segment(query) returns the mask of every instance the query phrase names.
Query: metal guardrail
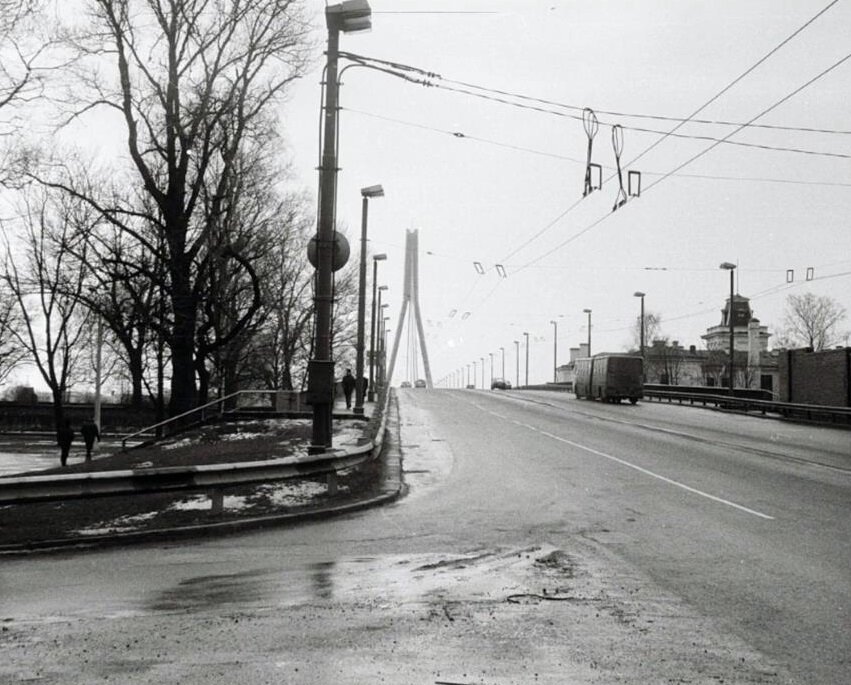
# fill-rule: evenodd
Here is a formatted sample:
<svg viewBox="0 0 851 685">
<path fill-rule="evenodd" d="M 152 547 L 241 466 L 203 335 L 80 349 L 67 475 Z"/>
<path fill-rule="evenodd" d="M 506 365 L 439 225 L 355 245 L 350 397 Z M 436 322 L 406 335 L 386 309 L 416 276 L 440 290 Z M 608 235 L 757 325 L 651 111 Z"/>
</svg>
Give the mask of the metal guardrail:
<svg viewBox="0 0 851 685">
<path fill-rule="evenodd" d="M 33 476 L 0 479 L 0 505 L 30 503 L 117 495 L 138 494 L 223 487 L 334 473 L 356 466 L 369 458 L 373 448 L 372 443 L 348 450 L 333 450 L 319 455 L 230 464 L 153 468 L 47 476 Z"/>
<path fill-rule="evenodd" d="M 250 462 L 182 467 L 145 468 L 128 470 L 11 478 L 0 478 L 0 505 L 31 503 L 107 496 L 169 492 L 198 489 L 211 489 L 214 502 L 221 499 L 221 489 L 225 487 L 327 474 L 329 478 L 329 491 L 336 488 L 335 475 L 366 461 L 381 450 L 386 424 L 388 393 L 379 396 L 376 413 L 381 413 L 376 435 L 365 444 L 345 449 L 333 449 L 321 454 Z"/>
<path fill-rule="evenodd" d="M 130 434 L 124 436 L 122 440 L 122 448 L 126 448 L 126 443 L 130 440 L 144 436 L 150 436 L 152 431 L 156 432 L 170 425 L 177 425 L 183 428 L 190 424 L 190 417 L 197 417 L 196 422 L 203 422 L 211 415 L 222 415 L 228 404 L 238 405 L 238 397 L 246 395 L 270 394 L 274 396 L 277 391 L 271 390 L 266 391 L 254 390 L 240 390 L 202 405 Z M 272 406 L 274 407 L 274 400 Z"/>
<path fill-rule="evenodd" d="M 704 405 L 711 404 L 722 409 L 750 412 L 757 411 L 763 414 L 777 414 L 785 418 L 838 425 L 851 425 L 851 407 L 840 407 L 793 403 L 756 399 L 725 394 L 709 394 L 650 389 L 645 388 L 644 395 L 646 399 L 668 400 L 669 403 L 673 402 Z"/>
</svg>

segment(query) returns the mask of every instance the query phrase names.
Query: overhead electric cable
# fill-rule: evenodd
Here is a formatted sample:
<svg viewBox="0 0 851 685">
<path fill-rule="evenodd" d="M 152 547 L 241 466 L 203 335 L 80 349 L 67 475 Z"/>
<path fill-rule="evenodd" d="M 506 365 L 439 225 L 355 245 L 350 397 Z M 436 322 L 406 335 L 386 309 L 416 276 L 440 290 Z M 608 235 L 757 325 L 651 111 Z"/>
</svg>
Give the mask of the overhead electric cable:
<svg viewBox="0 0 851 685">
<path fill-rule="evenodd" d="M 750 121 L 754 121 L 769 113 L 832 71 L 851 59 L 851 52 L 838 61 L 754 116 Z M 556 252 L 569 243 L 596 227 L 613 214 L 609 213 L 603 216 L 580 231 L 570 236 L 560 244 L 521 267 L 518 271 L 521 271 Z M 672 170 L 654 181 L 644 190 L 645 194 L 657 185 L 717 147 L 721 142 L 716 142 L 677 166 Z M 750 123 L 749 122 L 729 133 L 727 137 L 735 135 Z"/>
<path fill-rule="evenodd" d="M 754 121 L 767 114 L 786 102 L 793 97 L 807 88 L 812 84 L 843 64 L 851 58 L 851 52 L 829 67 L 776 102 L 753 117 L 750 121 Z M 748 122 L 726 135 L 724 139 L 713 144 L 688 159 L 660 178 L 651 183 L 645 191 L 648 191 L 677 172 L 711 151 L 729 137 L 733 136 L 747 126 L 751 122 Z"/>
<path fill-rule="evenodd" d="M 472 141 L 512 150 L 550 158 L 568 161 L 584 165 L 585 161 L 579 158 L 504 142 L 489 138 L 485 138 L 457 130 L 447 129 L 409 121 L 352 108 L 342 107 L 342 110 L 383 121 L 413 128 L 451 136 L 457 139 Z M 700 179 L 755 182 L 781 183 L 797 185 L 805 185 L 839 187 L 851 187 L 851 183 L 847 182 L 823 181 L 812 181 L 797 179 L 786 179 L 763 177 L 716 175 L 704 174 L 678 174 L 678 177 Z M 648 176 L 662 176 L 667 172 L 645 171 L 641 172 Z M 604 169 L 613 170 L 615 168 L 603 165 Z"/>
</svg>

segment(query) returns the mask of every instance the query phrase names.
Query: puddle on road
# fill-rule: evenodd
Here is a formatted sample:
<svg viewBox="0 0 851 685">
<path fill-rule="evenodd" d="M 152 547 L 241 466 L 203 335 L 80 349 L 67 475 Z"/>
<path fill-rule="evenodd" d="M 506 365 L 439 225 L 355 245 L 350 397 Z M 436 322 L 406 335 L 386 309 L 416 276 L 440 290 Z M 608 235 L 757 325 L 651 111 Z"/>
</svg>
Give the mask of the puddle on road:
<svg viewBox="0 0 851 685">
<path fill-rule="evenodd" d="M 577 576 L 576 564 L 569 556 L 552 547 L 522 549 L 479 550 L 464 554 L 429 554 L 344 558 L 314 563 L 284 571 L 267 569 L 239 573 L 201 576 L 185 579 L 146 603 L 146 610 L 171 612 L 220 608 L 227 605 L 261 605 L 265 607 L 296 606 L 330 601 L 362 604 L 397 605 L 455 600 L 506 601 L 509 597 L 530 594 L 553 597 L 566 591 Z"/>
</svg>

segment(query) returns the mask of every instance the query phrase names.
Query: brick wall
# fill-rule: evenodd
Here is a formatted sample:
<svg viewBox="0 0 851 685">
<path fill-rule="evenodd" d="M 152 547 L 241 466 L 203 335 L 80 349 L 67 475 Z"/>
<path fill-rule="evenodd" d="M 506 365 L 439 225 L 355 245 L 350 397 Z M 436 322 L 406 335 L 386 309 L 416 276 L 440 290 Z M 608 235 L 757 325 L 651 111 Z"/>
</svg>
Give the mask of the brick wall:
<svg viewBox="0 0 851 685">
<path fill-rule="evenodd" d="M 789 350 L 780 354 L 779 363 L 780 399 L 787 402 L 833 406 L 851 406 L 851 347 L 817 352 L 805 350 Z"/>
</svg>

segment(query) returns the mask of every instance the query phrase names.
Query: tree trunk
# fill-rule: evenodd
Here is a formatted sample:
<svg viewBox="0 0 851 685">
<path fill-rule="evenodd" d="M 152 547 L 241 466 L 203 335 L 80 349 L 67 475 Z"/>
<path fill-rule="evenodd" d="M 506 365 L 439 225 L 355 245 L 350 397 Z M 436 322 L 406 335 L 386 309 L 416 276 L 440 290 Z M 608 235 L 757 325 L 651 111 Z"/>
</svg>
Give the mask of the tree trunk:
<svg viewBox="0 0 851 685">
<path fill-rule="evenodd" d="M 192 295 L 189 260 L 184 256 L 172 271 L 172 305 L 174 316 L 174 321 L 170 344 L 172 359 L 171 397 L 169 403 L 169 414 L 173 417 L 191 410 L 197 405 L 195 362 L 195 338 L 197 313 L 195 300 Z M 178 245 L 176 251 L 182 252 L 182 245 Z"/>
</svg>

